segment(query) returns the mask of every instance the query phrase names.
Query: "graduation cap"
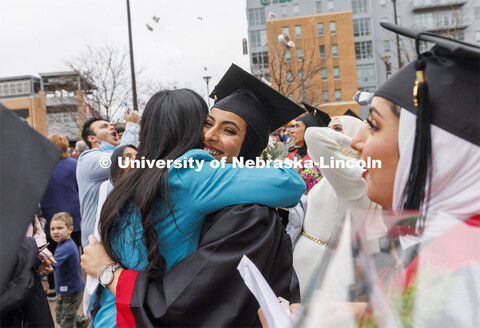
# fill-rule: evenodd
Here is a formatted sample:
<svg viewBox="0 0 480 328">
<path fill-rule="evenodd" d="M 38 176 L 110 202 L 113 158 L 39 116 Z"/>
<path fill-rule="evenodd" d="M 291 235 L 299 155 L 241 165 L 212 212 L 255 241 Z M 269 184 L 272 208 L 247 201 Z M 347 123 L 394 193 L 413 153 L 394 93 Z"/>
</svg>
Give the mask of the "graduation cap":
<svg viewBox="0 0 480 328">
<path fill-rule="evenodd" d="M 480 47 L 426 32 L 419 32 L 402 27 L 387 23 L 381 23 L 382 27 L 407 37 L 415 39 L 418 59 L 398 71 L 388 80 L 377 89 L 375 95 L 386 99 L 417 115 L 414 146 L 409 178 L 406 187 L 404 209 L 419 209 L 425 195 L 425 189 L 431 162 L 431 146 L 430 123 L 448 132 L 476 145 L 480 145 L 480 116 L 480 73 Z M 419 47 L 420 41 L 430 42 L 435 44 L 431 50 L 420 54 Z"/>
<path fill-rule="evenodd" d="M 298 120 L 303 122 L 306 126 L 307 128 L 310 127 L 327 127 L 331 120 L 330 116 L 327 113 L 320 110 L 304 102 L 301 103 L 304 105 L 308 112 L 309 113 L 299 118 Z"/>
<path fill-rule="evenodd" d="M 1 267 L 0 288 L 2 288 L 12 275 L 16 262 L 17 252 L 24 239 L 28 224 L 32 222 L 37 208 L 60 156 L 61 150 L 25 123 L 21 121 L 17 115 L 0 104 L 0 152 L 1 156 L 0 187 L 0 228 L 1 236 L 0 249 L 2 262 Z"/>
<path fill-rule="evenodd" d="M 357 118 L 361 120 L 361 118 L 354 112 L 350 109 L 346 109 L 348 110 L 342 115 L 347 116 L 351 116 Z"/>
<path fill-rule="evenodd" d="M 247 130 L 243 144 L 239 155 L 247 159 L 252 159 L 259 155 L 267 145 L 270 133 L 297 117 L 304 113 L 304 109 L 263 82 L 233 63 L 220 81 L 215 87 L 210 97 L 214 99 L 215 103 L 213 107 L 232 112 L 243 118 L 247 123 Z"/>
</svg>

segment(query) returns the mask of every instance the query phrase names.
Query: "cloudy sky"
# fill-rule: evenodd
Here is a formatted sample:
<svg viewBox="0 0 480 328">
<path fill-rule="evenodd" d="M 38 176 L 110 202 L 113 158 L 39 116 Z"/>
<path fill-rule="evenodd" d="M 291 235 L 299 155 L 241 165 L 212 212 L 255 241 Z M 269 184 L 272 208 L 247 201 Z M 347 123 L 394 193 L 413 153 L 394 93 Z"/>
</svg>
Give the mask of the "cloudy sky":
<svg viewBox="0 0 480 328">
<path fill-rule="evenodd" d="M 248 56 L 242 53 L 242 39 L 247 37 L 246 0 L 130 0 L 131 10 L 135 65 L 144 67 L 148 77 L 167 86 L 189 87 L 206 96 L 206 87 L 202 76 L 211 74 L 210 91 L 232 62 L 249 69 Z M 38 75 L 38 73 L 62 71 L 68 70 L 64 62 L 89 45 L 96 46 L 107 42 L 128 48 L 127 10 L 125 0 L 0 0 L 0 37 L 2 48 L 0 52 L 0 78 L 21 75 Z M 156 14 L 161 20 L 156 24 L 151 18 Z M 149 25 L 155 30 L 149 31 L 145 24 Z"/>
</svg>

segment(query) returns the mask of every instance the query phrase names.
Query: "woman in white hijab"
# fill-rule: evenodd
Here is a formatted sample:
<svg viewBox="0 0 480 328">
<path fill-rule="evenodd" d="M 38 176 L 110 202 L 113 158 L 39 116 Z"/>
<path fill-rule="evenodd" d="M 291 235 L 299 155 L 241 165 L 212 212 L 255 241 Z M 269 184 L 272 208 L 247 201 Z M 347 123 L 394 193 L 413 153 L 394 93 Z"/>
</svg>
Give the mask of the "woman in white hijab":
<svg viewBox="0 0 480 328">
<path fill-rule="evenodd" d="M 399 277 L 404 288 L 416 288 L 417 296 L 411 322 L 413 326 L 471 327 L 480 325 L 480 254 L 478 250 L 480 239 L 480 116 L 480 47 L 451 40 L 425 33 L 417 34 L 412 31 L 389 25 L 383 26 L 401 34 L 437 44 L 430 52 L 420 55 L 417 61 L 403 68 L 377 90 L 371 104 L 369 117 L 370 135 L 357 150 L 362 152 L 362 158 L 370 157 L 382 161 L 382 168 L 365 170 L 369 198 L 381 205 L 396 212 L 404 210 L 419 210 L 423 215 L 416 221 L 415 232 L 399 236 L 399 253 L 415 250 L 419 255 L 404 263 L 405 269 Z M 430 285 L 435 274 L 443 278 Z M 434 295 L 431 299 L 422 295 Z"/>
<path fill-rule="evenodd" d="M 308 205 L 303 226 L 303 230 L 294 249 L 293 260 L 295 270 L 299 279 L 301 296 L 304 296 L 315 269 L 321 261 L 335 226 L 344 216 L 348 208 L 367 208 L 372 204 L 366 195 L 367 185 L 362 176 L 362 169 L 358 167 L 330 167 L 332 162 L 341 161 L 355 163 L 359 157 L 359 153 L 350 147 L 352 139 L 365 125 L 362 121 L 351 116 L 333 117 L 328 127 L 311 127 L 306 130 L 305 137 L 308 148 L 308 154 L 314 163 L 321 163 L 319 167 L 324 177 L 318 184 L 313 187 L 308 195 Z"/>
</svg>

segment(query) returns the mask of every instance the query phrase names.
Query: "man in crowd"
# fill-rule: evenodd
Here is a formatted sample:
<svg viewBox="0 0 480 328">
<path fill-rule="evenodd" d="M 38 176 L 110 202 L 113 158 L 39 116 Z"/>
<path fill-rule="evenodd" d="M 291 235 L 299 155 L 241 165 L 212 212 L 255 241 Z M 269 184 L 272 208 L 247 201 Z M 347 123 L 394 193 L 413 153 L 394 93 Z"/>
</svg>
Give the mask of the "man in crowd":
<svg viewBox="0 0 480 328">
<path fill-rule="evenodd" d="M 76 174 L 78 184 L 80 203 L 80 208 L 82 219 L 81 225 L 82 237 L 82 247 L 88 246 L 88 236 L 93 233 L 97 209 L 99 189 L 100 185 L 110 177 L 110 156 L 117 146 L 130 144 L 133 145 L 138 145 L 139 123 L 138 111 L 126 111 L 124 115 L 126 123 L 126 128 L 123 137 L 120 139 L 112 124 L 101 118 L 95 117 L 88 120 L 84 123 L 82 134 L 82 138 L 90 149 L 84 152 L 79 156 Z"/>
</svg>

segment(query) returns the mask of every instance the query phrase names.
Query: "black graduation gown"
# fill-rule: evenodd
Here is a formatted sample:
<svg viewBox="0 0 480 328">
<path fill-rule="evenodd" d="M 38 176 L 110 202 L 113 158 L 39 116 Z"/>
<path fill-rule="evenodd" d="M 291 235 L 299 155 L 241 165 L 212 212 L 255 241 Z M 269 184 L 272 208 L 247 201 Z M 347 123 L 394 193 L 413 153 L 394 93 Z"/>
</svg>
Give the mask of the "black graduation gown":
<svg viewBox="0 0 480 328">
<path fill-rule="evenodd" d="M 207 327 L 261 327 L 257 313 L 259 305 L 244 283 L 237 269 L 238 265 L 244 253 L 254 262 L 271 286 L 276 295 L 281 296 L 294 302 L 300 302 L 300 297 L 297 278 L 293 268 L 291 239 L 286 234 L 275 210 L 264 206 L 247 204 L 228 207 L 208 216 L 203 228 L 201 239 L 198 250 L 178 263 L 167 272 L 163 282 L 150 280 L 144 273 L 139 273 L 136 278 L 130 302 L 126 310 L 132 312 L 136 326 L 184 326 Z M 117 302 L 119 295 L 119 290 L 117 286 Z M 121 311 L 117 303 L 117 311 Z"/>
<path fill-rule="evenodd" d="M 45 292 L 39 276 L 35 272 L 40 263 L 37 257 L 38 247 L 33 237 L 26 237 L 18 251 L 17 260 L 13 273 L 10 279 L 1 290 L 0 323 L 0 327 L 23 327 L 24 325 L 30 327 L 54 327 L 54 323 L 50 311 Z"/>
</svg>

